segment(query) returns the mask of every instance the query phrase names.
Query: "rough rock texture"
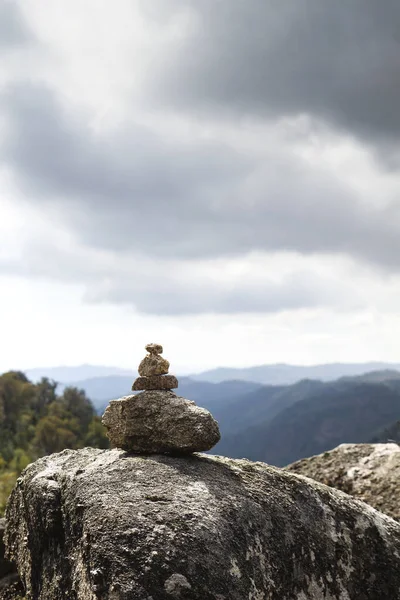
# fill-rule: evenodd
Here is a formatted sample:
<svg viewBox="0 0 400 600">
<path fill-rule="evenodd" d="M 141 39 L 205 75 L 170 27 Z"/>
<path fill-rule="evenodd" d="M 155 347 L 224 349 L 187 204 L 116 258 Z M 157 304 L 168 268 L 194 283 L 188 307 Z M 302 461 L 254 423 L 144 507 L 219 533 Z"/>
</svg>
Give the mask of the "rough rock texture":
<svg viewBox="0 0 400 600">
<path fill-rule="evenodd" d="M 259 463 L 201 455 L 179 458 L 168 456 L 134 456 L 119 450 L 84 449 L 64 452 L 37 461 L 26 469 L 12 492 L 7 511 L 6 543 L 12 558 L 16 561 L 31 600 L 320 600 L 400 600 L 400 525 L 389 517 L 339 491 L 288 472 Z"/>
<path fill-rule="evenodd" d="M 0 519 L 0 600 L 17 600 L 19 593 L 23 591 L 18 580 L 19 579 L 17 574 L 15 565 L 6 560 L 4 555 L 5 549 L 3 541 L 5 526 L 5 519 Z"/>
<path fill-rule="evenodd" d="M 150 377 L 154 375 L 160 375 L 167 374 L 169 370 L 170 364 L 166 359 L 157 354 L 149 354 L 142 360 L 138 368 L 138 372 L 140 376 L 146 377 Z"/>
<path fill-rule="evenodd" d="M 145 346 L 146 351 L 151 354 L 162 354 L 163 352 L 163 347 L 161 344 L 155 343 L 150 343 Z"/>
<path fill-rule="evenodd" d="M 24 600 L 25 597 L 23 587 L 18 577 L 15 573 L 14 575 L 10 575 L 0 580 L 0 600 Z"/>
<path fill-rule="evenodd" d="M 343 491 L 367 503 L 395 519 L 400 521 L 400 445 L 393 443 L 386 444 L 343 444 L 331 451 L 296 462 L 286 467 L 287 469 L 306 476 Z"/>
<path fill-rule="evenodd" d="M 155 375 L 150 377 L 138 377 L 134 382 L 132 386 L 132 391 L 149 390 L 170 390 L 178 388 L 178 381 L 176 377 L 172 375 Z"/>
<path fill-rule="evenodd" d="M 111 401 L 104 414 L 102 420 L 108 431 L 108 436 L 113 446 L 138 453 L 178 453 L 185 454 L 197 451 L 203 451 L 211 449 L 220 439 L 220 434 L 218 424 L 207 410 L 199 407 L 193 402 L 178 396 L 172 392 L 166 391 L 146 391 L 139 394 Z"/>
<path fill-rule="evenodd" d="M 5 519 L 0 517 L 0 580 L 9 574 L 17 572 L 15 566 L 7 560 L 6 560 L 4 555 L 5 553 L 5 549 L 3 540 L 5 527 Z"/>
</svg>

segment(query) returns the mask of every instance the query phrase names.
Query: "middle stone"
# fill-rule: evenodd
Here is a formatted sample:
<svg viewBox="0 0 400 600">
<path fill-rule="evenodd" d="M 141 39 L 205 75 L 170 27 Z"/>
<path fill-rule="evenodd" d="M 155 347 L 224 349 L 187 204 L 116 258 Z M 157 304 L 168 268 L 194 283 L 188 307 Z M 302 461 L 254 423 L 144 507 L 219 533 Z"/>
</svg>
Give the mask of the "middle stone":
<svg viewBox="0 0 400 600">
<path fill-rule="evenodd" d="M 138 369 L 139 375 L 143 377 L 150 377 L 156 375 L 163 375 L 168 374 L 170 362 L 158 354 L 153 354 L 153 353 L 146 356 L 141 362 Z"/>
<path fill-rule="evenodd" d="M 142 377 L 138 377 L 134 382 L 132 386 L 132 391 L 149 390 L 169 390 L 173 389 L 178 388 L 178 382 L 177 378 L 173 375 L 154 375 L 152 376 Z"/>
</svg>

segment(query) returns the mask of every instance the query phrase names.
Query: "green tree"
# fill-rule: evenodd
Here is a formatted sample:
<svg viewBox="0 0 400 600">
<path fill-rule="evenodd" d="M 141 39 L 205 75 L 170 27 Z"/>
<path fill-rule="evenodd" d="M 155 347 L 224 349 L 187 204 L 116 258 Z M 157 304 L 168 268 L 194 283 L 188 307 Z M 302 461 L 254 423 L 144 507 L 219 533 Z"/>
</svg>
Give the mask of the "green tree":
<svg viewBox="0 0 400 600">
<path fill-rule="evenodd" d="M 56 416 L 46 416 L 40 420 L 36 428 L 35 437 L 33 441 L 33 446 L 37 451 L 39 455 L 45 455 L 59 452 L 66 448 L 76 448 L 78 445 L 78 437 L 72 430 L 68 428 L 68 424 L 62 419 Z"/>
<path fill-rule="evenodd" d="M 32 406 L 32 402 L 35 395 L 35 386 L 29 382 L 26 378 L 22 378 L 22 374 L 18 372 L 8 372 L 0 377 L 0 401 L 2 420 L 2 424 L 7 426 L 7 429 L 12 432 L 15 432 L 16 427 L 20 414 L 27 410 Z"/>
<path fill-rule="evenodd" d="M 43 416 L 46 412 L 47 407 L 57 399 L 56 392 L 57 386 L 58 386 L 57 382 L 48 379 L 44 377 L 36 385 L 36 392 L 34 405 L 35 407 L 37 416 L 39 417 Z"/>
<path fill-rule="evenodd" d="M 21 448 L 17 448 L 14 452 L 13 458 L 10 463 L 11 470 L 19 475 L 28 465 L 32 462 L 31 457 L 28 453 Z"/>
<path fill-rule="evenodd" d="M 60 400 L 65 409 L 79 421 L 81 432 L 86 431 L 95 413 L 92 403 L 87 397 L 84 391 L 74 387 L 66 387 Z"/>
<path fill-rule="evenodd" d="M 35 384 L 31 383 L 23 372 L 11 371 L 0 376 L 0 517 L 3 512 L 7 497 L 21 471 L 31 462 L 41 456 L 60 451 L 66 448 L 76 449 L 89 445 L 101 448 L 108 448 L 108 442 L 104 430 L 91 402 L 83 390 L 68 386 L 61 395 L 57 395 L 57 383 L 46 378 Z"/>
<path fill-rule="evenodd" d="M 95 447 L 98 448 L 105 449 L 109 448 L 109 443 L 104 426 L 103 426 L 99 417 L 95 416 L 89 425 L 86 437 L 85 438 L 85 446 Z"/>
<path fill-rule="evenodd" d="M 0 517 L 4 514 L 8 497 L 12 490 L 16 482 L 17 478 L 17 473 L 10 471 L 0 471 Z"/>
</svg>

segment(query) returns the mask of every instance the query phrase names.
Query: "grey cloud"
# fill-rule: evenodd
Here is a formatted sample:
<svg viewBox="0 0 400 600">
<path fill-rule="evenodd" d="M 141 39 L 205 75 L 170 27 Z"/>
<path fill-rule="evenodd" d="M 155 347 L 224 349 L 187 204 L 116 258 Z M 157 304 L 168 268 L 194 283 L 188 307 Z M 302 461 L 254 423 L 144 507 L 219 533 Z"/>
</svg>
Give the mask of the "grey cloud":
<svg viewBox="0 0 400 600">
<path fill-rule="evenodd" d="M 157 102 L 166 101 L 182 109 L 214 111 L 223 117 L 233 113 L 278 117 L 306 113 L 329 122 L 358 136 L 390 147 L 400 139 L 400 3 L 396 0 L 377 2 L 373 0 L 349 0 L 345 3 L 316 0 L 300 0 L 284 2 L 273 0 L 255 0 L 248 2 L 241 0 L 186 0 L 186 2 L 170 2 L 176 14 L 189 8 L 195 16 L 194 25 L 187 36 L 182 36 L 155 57 L 153 66 L 148 69 L 147 96 Z M 154 18 L 154 9 L 148 18 Z"/>
<path fill-rule="evenodd" d="M 238 148 L 221 139 L 167 137 L 140 124 L 140 118 L 127 120 L 113 133 L 97 135 L 73 111 L 64 112 L 54 92 L 42 86 L 25 83 L 12 87 L 0 99 L 0 108 L 5 126 L 0 142 L 0 161 L 13 172 L 17 186 L 25 193 L 25 202 L 49 214 L 49 223 L 55 212 L 65 228 L 72 231 L 79 244 L 97 255 L 96 259 L 40 243 L 35 248 L 28 245 L 22 261 L 0 263 L 1 272 L 84 284 L 88 302 L 132 303 L 139 311 L 155 314 L 192 314 L 204 312 L 270 312 L 320 306 L 350 307 L 363 302 L 360 292 L 329 277 L 302 271 L 276 284 L 266 275 L 255 281 L 245 275 L 230 285 L 203 277 L 196 260 L 240 256 L 253 252 L 294 251 L 304 255 L 340 253 L 394 272 L 400 271 L 400 210 L 395 202 L 382 208 L 367 208 L 356 192 L 344 187 L 333 175 L 305 166 L 283 144 L 265 139 L 263 151 L 245 143 Z M 171 19 L 184 7 L 192 10 L 198 25 L 157 55 L 142 86 L 145 101 L 161 110 L 166 106 L 196 114 L 215 117 L 233 122 L 242 115 L 269 120 L 306 113 L 384 147 L 397 148 L 400 130 L 400 80 L 399 43 L 400 5 L 397 0 L 374 3 L 370 0 L 350 0 L 345 4 L 313 0 L 291 2 L 228 0 L 169 0 L 158 13 L 156 1 L 144 4 L 148 18 Z M 29 34 L 13 2 L 0 5 L 0 45 L 8 47 L 28 41 Z M 148 271 L 139 265 L 144 254 L 151 263 Z"/>
<path fill-rule="evenodd" d="M 32 41 L 32 36 L 20 12 L 17 2 L 13 0 L 2 0 L 0 3 L 0 52 L 5 49 L 20 46 Z"/>
<path fill-rule="evenodd" d="M 163 138 L 136 123 L 124 123 L 120 130 L 106 138 L 97 136 L 82 122 L 74 121 L 63 112 L 52 92 L 43 87 L 23 85 L 10 89 L 0 102 L 0 107 L 7 118 L 7 133 L 0 146 L 0 158 L 14 171 L 30 202 L 40 206 L 57 208 L 65 222 L 86 245 L 127 252 L 144 252 L 151 256 L 164 256 L 182 259 L 246 254 L 252 251 L 291 250 L 306 254 L 321 253 L 342 253 L 398 271 L 400 213 L 394 204 L 382 209 L 367 209 L 360 200 L 331 177 L 306 168 L 279 147 L 266 148 L 262 156 L 249 150 L 238 151 L 219 141 L 202 142 L 195 139 L 190 143 Z"/>
<path fill-rule="evenodd" d="M 110 244 L 125 246 L 140 244 L 143 236 L 154 246 L 154 251 L 163 251 L 162 237 L 181 232 L 181 225 L 196 222 L 200 227 L 203 220 L 209 221 L 207 201 L 209 192 L 216 194 L 225 187 L 227 179 L 236 185 L 251 167 L 251 161 L 223 144 L 200 142 L 174 144 L 134 122 L 124 123 L 119 132 L 107 138 L 97 137 L 84 124 L 67 119 L 50 90 L 39 86 L 22 84 L 11 88 L 0 102 L 0 107 L 8 122 L 8 133 L 0 146 L 4 160 L 17 171 L 29 191 L 34 193 L 39 202 L 60 202 L 59 197 L 67 197 L 66 208 L 77 202 L 79 210 L 78 219 L 86 214 L 81 208 L 86 206 L 94 212 L 89 221 L 81 223 L 86 235 L 91 236 L 91 223 L 103 230 L 105 238 L 110 233 Z M 160 236 L 160 245 L 152 236 Z"/>
<path fill-rule="evenodd" d="M 189 314 L 220 313 L 227 314 L 250 313 L 274 313 L 283 311 L 334 306 L 336 310 L 342 306 L 347 308 L 364 305 L 358 297 L 347 297 L 345 303 L 339 295 L 339 290 L 331 286 L 327 287 L 326 283 L 309 273 L 299 273 L 289 278 L 282 283 L 275 283 L 261 279 L 255 284 L 249 284 L 244 280 L 232 286 L 219 282 L 207 283 L 201 280 L 197 281 L 194 268 L 193 279 L 180 281 L 178 285 L 164 276 L 164 281 L 160 276 L 149 280 L 145 291 L 136 288 L 134 278 L 128 285 L 122 281 L 113 281 L 107 292 L 100 288 L 89 289 L 86 295 L 86 299 L 93 302 L 130 303 L 140 312 L 175 316 Z"/>
<path fill-rule="evenodd" d="M 250 273 L 244 272 L 241 278 L 226 283 L 222 272 L 220 280 L 211 278 L 194 262 L 179 262 L 173 265 L 155 261 L 142 265 L 142 256 L 132 255 L 121 265 L 110 255 L 106 261 L 101 256 L 80 254 L 75 248 L 61 248 L 54 244 L 50 245 L 43 240 L 27 246 L 23 261 L 16 259 L 0 259 L 0 271 L 9 275 L 80 284 L 84 289 L 84 300 L 89 303 L 106 303 L 130 305 L 142 313 L 173 316 L 212 313 L 227 314 L 250 313 L 274 313 L 287 310 L 297 310 L 307 308 L 333 307 L 346 310 L 364 306 L 364 301 L 353 284 L 341 281 L 327 272 L 323 277 L 305 269 L 289 274 L 280 281 L 276 281 L 267 276 L 255 279 Z"/>
</svg>

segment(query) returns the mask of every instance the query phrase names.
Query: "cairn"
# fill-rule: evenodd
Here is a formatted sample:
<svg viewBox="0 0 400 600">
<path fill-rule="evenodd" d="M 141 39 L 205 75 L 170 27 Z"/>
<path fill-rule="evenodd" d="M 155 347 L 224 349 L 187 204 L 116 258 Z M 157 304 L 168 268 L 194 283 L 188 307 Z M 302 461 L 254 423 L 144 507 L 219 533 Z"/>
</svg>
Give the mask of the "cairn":
<svg viewBox="0 0 400 600">
<path fill-rule="evenodd" d="M 132 385 L 132 391 L 147 390 L 171 390 L 178 387 L 178 381 L 176 377 L 168 374 L 170 365 L 169 361 L 162 357 L 163 347 L 159 344 L 152 343 L 147 344 L 145 348 L 149 353 L 141 362 L 138 369 L 139 376 Z"/>
<path fill-rule="evenodd" d="M 161 345 L 152 343 L 145 346 L 148 353 L 138 367 L 139 376 L 132 385 L 132 390 L 142 392 L 137 394 L 124 397 L 117 400 L 112 400 L 106 409 L 102 419 L 112 446 L 140 454 L 188 454 L 196 452 L 209 450 L 221 439 L 218 424 L 208 410 L 197 406 L 194 402 L 176 395 L 172 390 L 178 387 L 178 379 L 173 375 L 168 374 L 170 365 L 168 361 L 161 356 L 163 349 Z"/>
</svg>

